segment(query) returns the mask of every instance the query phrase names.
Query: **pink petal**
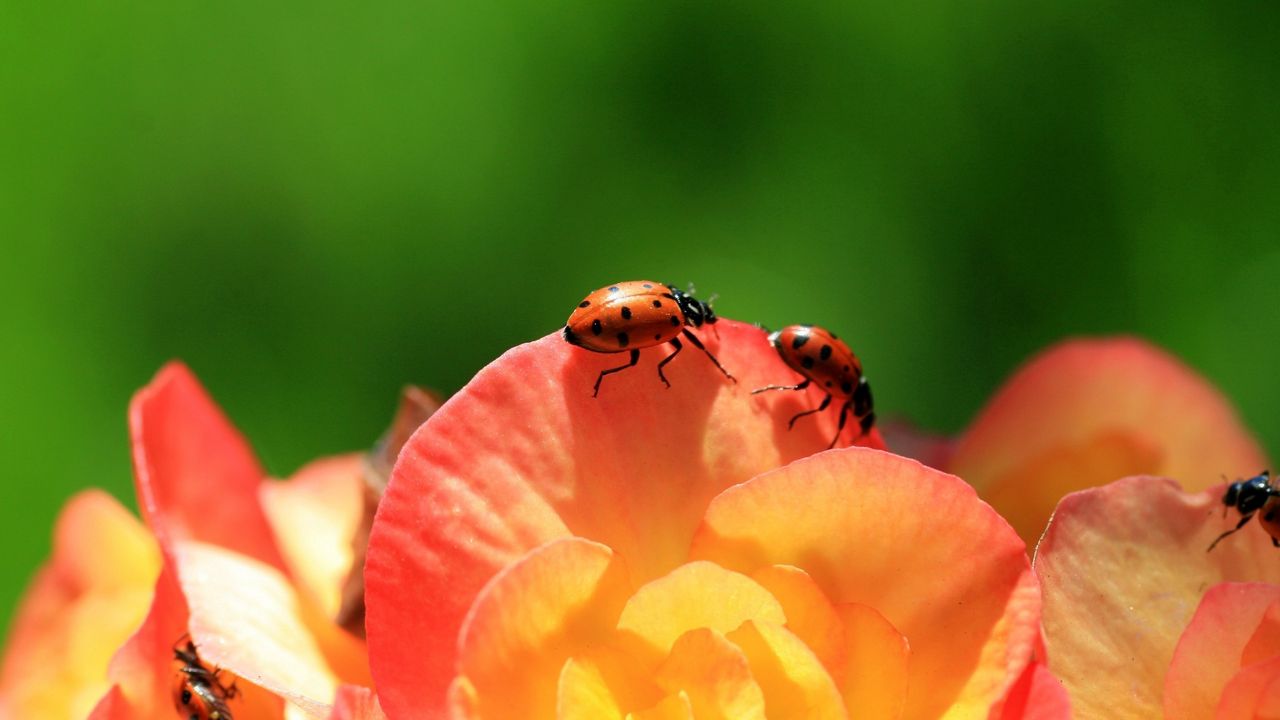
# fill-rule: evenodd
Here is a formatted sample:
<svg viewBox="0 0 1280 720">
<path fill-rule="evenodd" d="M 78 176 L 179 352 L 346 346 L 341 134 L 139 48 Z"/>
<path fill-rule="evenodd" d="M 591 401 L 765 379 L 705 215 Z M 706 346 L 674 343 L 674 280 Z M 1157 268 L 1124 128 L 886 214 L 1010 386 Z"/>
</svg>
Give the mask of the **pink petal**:
<svg viewBox="0 0 1280 720">
<path fill-rule="evenodd" d="M 624 557 L 639 582 L 665 574 L 685 560 L 689 541 L 708 502 L 723 488 L 825 447 L 834 433 L 834 417 L 811 418 L 788 433 L 785 424 L 796 403 L 750 396 L 749 389 L 794 378 L 757 327 L 724 320 L 716 325 L 719 334 L 700 332 L 708 348 L 740 382 L 730 384 L 696 348 L 688 347 L 666 369 L 673 388 L 665 389 L 656 376 L 655 362 L 669 352 L 665 348 L 644 349 L 638 367 L 607 376 L 596 399 L 590 394 L 599 371 L 625 363 L 626 357 L 591 353 L 567 344 L 558 333 L 513 349 L 486 368 L 424 424 L 404 448 L 375 521 L 366 566 L 369 643 L 381 700 L 391 716 L 429 713 L 442 705 L 455 663 L 452 648 L 464 614 L 482 585 L 500 569 L 544 542 L 571 534 L 602 542 Z"/>
<path fill-rule="evenodd" d="M 1165 679 L 1176 645 L 1207 586 L 1224 581 L 1280 582 L 1280 552 L 1271 549 L 1268 535 L 1254 525 L 1223 541 L 1211 554 L 1204 551 L 1217 534 L 1235 524 L 1221 513 L 1221 488 L 1194 495 L 1183 494 L 1172 480 L 1143 477 L 1128 478 L 1103 487 L 1069 494 L 1059 506 L 1037 550 L 1035 564 L 1044 593 L 1044 625 L 1050 668 L 1068 690 L 1073 709 L 1082 717 L 1158 716 L 1162 712 Z"/>
<path fill-rule="evenodd" d="M 991 711 L 990 720 L 1071 720 L 1072 716 L 1068 696 L 1060 681 L 1054 677 L 1044 664 L 1038 661 L 1027 665 L 1022 674 L 1003 700 Z"/>
<path fill-rule="evenodd" d="M 1039 537 L 1058 500 L 1067 493 L 1134 475 L 1152 474 L 1179 478 L 1189 489 L 1198 490 L 1220 482 L 1222 476 L 1251 476 L 1267 466 L 1263 453 L 1223 395 L 1195 371 L 1153 345 L 1131 338 L 1073 340 L 1056 345 L 1034 358 L 1005 383 L 958 442 L 947 469 L 966 479 L 1012 523 L 1029 545 Z"/>
<path fill-rule="evenodd" d="M 278 567 L 283 566 L 267 522 L 258 502 L 258 488 L 265 475 L 248 445 L 185 366 L 175 361 L 165 366 L 150 383 L 133 397 L 129 414 L 135 476 L 139 503 L 145 519 L 166 549 L 169 539 L 190 539 L 218 545 Z"/>
<path fill-rule="evenodd" d="M 1224 688 L 1221 699 L 1213 716 L 1214 720 L 1274 720 L 1280 717 L 1280 656 L 1244 668 L 1238 672 Z"/>
<path fill-rule="evenodd" d="M 1218 703 L 1224 688 L 1241 667 L 1243 652 L 1269 609 L 1280 600 L 1280 586 L 1261 583 L 1220 583 L 1207 590 L 1178 641 L 1164 684 L 1164 707 L 1166 715 L 1173 717 L 1210 717 Z"/>
</svg>

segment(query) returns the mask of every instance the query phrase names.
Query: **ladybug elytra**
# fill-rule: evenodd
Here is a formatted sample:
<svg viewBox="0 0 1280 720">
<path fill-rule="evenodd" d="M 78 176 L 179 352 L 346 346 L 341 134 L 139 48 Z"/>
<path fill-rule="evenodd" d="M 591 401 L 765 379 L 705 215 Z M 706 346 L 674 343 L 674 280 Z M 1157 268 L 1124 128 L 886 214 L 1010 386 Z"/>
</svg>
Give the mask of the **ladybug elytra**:
<svg viewBox="0 0 1280 720">
<path fill-rule="evenodd" d="M 1234 508 L 1243 516 L 1235 527 L 1220 534 L 1211 544 L 1206 551 L 1210 551 L 1224 538 L 1243 528 L 1256 513 L 1261 512 L 1259 523 L 1271 537 L 1272 544 L 1276 547 L 1280 547 L 1280 489 L 1273 485 L 1268 469 L 1248 480 L 1242 480 L 1229 485 L 1222 499 L 1224 507 L 1224 517 L 1227 508 Z"/>
<path fill-rule="evenodd" d="M 669 388 L 670 384 L 663 372 L 664 366 L 683 350 L 682 336 L 705 354 L 728 379 L 736 381 L 721 365 L 717 359 L 688 328 L 714 324 L 717 318 L 709 305 L 670 285 L 649 281 L 629 281 L 607 286 L 589 294 L 572 313 L 563 330 L 564 339 L 571 344 L 598 353 L 630 352 L 630 360 L 627 364 L 601 371 L 594 385 L 593 397 L 597 396 L 601 382 L 606 375 L 624 370 L 637 364 L 641 349 L 665 343 L 676 349 L 657 364 L 659 378 Z"/>
<path fill-rule="evenodd" d="M 851 412 L 859 422 L 860 434 L 866 434 L 874 426 L 875 418 L 870 387 L 862 372 L 861 362 L 845 343 L 826 329 L 811 325 L 791 325 L 770 334 L 768 339 L 785 363 L 805 379 L 796 385 L 771 385 L 754 390 L 753 394 L 774 390 L 789 390 L 802 391 L 814 383 L 826 393 L 819 407 L 798 413 L 789 421 L 788 428 L 792 427 L 799 418 L 826 410 L 835 395 L 844 399 L 840 412 L 837 432 L 828 448 L 834 447 Z"/>
<path fill-rule="evenodd" d="M 239 694 L 234 682 L 229 686 L 223 684 L 219 669 L 210 669 L 200 660 L 193 642 L 185 635 L 174 645 L 175 665 L 173 692 L 174 705 L 182 720 L 233 720 L 233 716 L 226 703 Z"/>
</svg>

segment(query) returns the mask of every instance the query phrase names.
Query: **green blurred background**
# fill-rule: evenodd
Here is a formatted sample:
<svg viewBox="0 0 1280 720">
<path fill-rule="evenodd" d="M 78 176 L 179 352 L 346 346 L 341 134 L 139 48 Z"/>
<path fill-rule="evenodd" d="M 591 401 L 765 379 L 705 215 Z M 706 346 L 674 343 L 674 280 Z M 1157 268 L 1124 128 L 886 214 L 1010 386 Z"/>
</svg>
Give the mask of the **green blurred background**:
<svg viewBox="0 0 1280 720">
<path fill-rule="evenodd" d="M 848 337 L 867 365 L 882 416 L 905 415 L 936 431 L 957 432 L 1013 367 L 1043 345 L 1073 334 L 1136 332 L 1174 351 L 1225 389 L 1274 456 L 1280 448 L 1279 315 L 1272 280 L 1280 276 L 1280 4 L 1226 0 L 841 3 L 705 2 L 249 3 L 68 2 L 0 3 L 0 383 L 6 477 L 0 485 L 0 620 L 6 624 L 21 588 L 46 552 L 57 507 L 77 488 L 98 485 L 132 501 L 124 410 L 130 396 L 168 358 L 187 360 L 278 475 L 318 455 L 367 447 L 381 431 L 406 380 L 452 392 L 505 348 L 557 329 L 586 291 L 622 278 L 695 283 L 723 315 L 773 325 L 818 321 Z"/>
</svg>

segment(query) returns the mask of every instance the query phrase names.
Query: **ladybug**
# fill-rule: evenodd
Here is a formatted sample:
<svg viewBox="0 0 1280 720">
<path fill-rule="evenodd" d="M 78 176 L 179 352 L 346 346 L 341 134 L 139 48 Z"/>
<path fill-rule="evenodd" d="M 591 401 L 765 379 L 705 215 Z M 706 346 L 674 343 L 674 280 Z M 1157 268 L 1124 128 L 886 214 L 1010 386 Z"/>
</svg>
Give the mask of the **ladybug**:
<svg viewBox="0 0 1280 720">
<path fill-rule="evenodd" d="M 173 647 L 176 667 L 173 686 L 173 702 L 182 720 L 233 720 L 233 716 L 226 703 L 238 695 L 238 690 L 233 681 L 229 687 L 223 683 L 218 669 L 211 670 L 200 660 L 193 642 L 185 634 Z"/>
<path fill-rule="evenodd" d="M 774 390 L 804 390 L 815 382 L 826 394 L 819 407 L 798 413 L 788 423 L 789 430 L 799 418 L 825 410 L 831 404 L 833 394 L 843 399 L 837 432 L 828 448 L 834 447 L 845 425 L 850 411 L 859 420 L 860 434 L 866 434 L 873 427 L 875 420 L 871 390 L 866 378 L 862 376 L 861 362 L 845 343 L 826 329 L 812 325 L 791 325 L 767 335 L 769 341 L 787 365 L 804 377 L 803 381 L 794 385 L 771 385 L 754 390 L 753 394 Z"/>
<path fill-rule="evenodd" d="M 621 371 L 636 365 L 642 348 L 668 343 L 676 349 L 659 363 L 657 367 L 659 377 L 669 389 L 670 384 L 663 372 L 663 367 L 678 355 L 683 347 L 680 336 L 705 353 L 711 361 L 729 380 L 736 381 L 688 328 L 715 324 L 717 318 L 709 305 L 670 285 L 649 281 L 631 281 L 618 283 L 594 291 L 581 301 L 569 318 L 563 330 L 564 339 L 571 344 L 598 353 L 630 352 L 630 360 L 627 364 L 601 371 L 594 385 L 593 397 L 597 396 L 601 382 L 607 374 Z"/>
<path fill-rule="evenodd" d="M 1222 499 L 1224 507 L 1224 518 L 1227 509 L 1234 508 L 1243 516 L 1234 528 L 1222 533 L 1211 543 L 1206 552 L 1210 551 L 1224 538 L 1243 528 L 1255 514 L 1262 511 L 1259 522 L 1271 538 L 1272 544 L 1276 547 L 1280 547 L 1280 489 L 1273 484 L 1268 470 L 1264 470 L 1261 474 L 1249 479 L 1236 482 L 1229 485 Z"/>
</svg>

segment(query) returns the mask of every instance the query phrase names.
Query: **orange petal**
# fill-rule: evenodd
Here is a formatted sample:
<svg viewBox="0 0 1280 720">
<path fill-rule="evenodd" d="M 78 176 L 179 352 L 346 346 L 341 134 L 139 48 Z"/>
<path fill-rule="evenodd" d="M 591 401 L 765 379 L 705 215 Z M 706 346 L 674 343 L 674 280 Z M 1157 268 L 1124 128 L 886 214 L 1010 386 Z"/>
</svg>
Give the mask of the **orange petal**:
<svg viewBox="0 0 1280 720">
<path fill-rule="evenodd" d="M 958 442 L 947 469 L 971 482 L 1016 528 L 1029 545 L 1037 540 L 1059 498 L 1069 492 L 1102 484 L 1130 475 L 1155 474 L 1180 478 L 1188 488 L 1199 490 L 1219 482 L 1223 474 L 1250 476 L 1267 466 L 1263 453 L 1221 394 L 1197 373 L 1163 351 L 1135 338 L 1066 341 L 1032 359 L 1001 388 Z"/>
<path fill-rule="evenodd" d="M 283 567 L 271 531 L 258 500 L 258 488 L 265 475 L 248 445 L 185 366 L 176 362 L 166 365 L 147 386 L 134 395 L 129 414 L 136 487 L 143 516 L 166 550 L 169 540 L 191 539 L 218 545 L 277 567 Z"/>
<path fill-rule="evenodd" d="M 727 639 L 739 647 L 747 657 L 752 673 L 764 696 L 767 715 L 772 720 L 847 720 L 849 716 L 845 709 L 843 700 L 831 677 L 819 660 L 801 640 L 780 624 L 766 621 L 749 620 L 737 629 L 726 634 Z"/>
<path fill-rule="evenodd" d="M 953 707 L 955 712 L 985 711 L 1020 673 L 1035 642 L 1039 600 L 1022 543 L 1004 521 L 961 480 L 900 457 L 875 450 L 855 448 L 822 453 L 728 489 L 712 502 L 690 554 L 747 574 L 768 565 L 789 564 L 803 568 L 834 603 L 860 603 L 877 609 L 910 643 L 912 653 L 906 718 L 937 716 Z"/>
<path fill-rule="evenodd" d="M 555 718 L 557 688 L 564 662 L 575 653 L 601 644 L 612 635 L 613 625 L 630 588 L 625 569 L 608 547 L 578 538 L 567 538 L 544 545 L 493 578 L 478 597 L 462 629 L 459 642 L 459 670 L 473 686 L 479 715 L 486 718 Z"/>
<path fill-rule="evenodd" d="M 352 540 L 362 514 L 362 455 L 354 454 L 314 461 L 303 468 L 286 482 L 264 482 L 259 489 L 262 506 L 290 573 L 302 591 L 330 618 L 336 614 L 341 600 L 341 590 L 353 558 Z"/>
<path fill-rule="evenodd" d="M 653 707 L 640 711 L 628 714 L 627 720 L 694 720 L 694 716 L 689 698 L 682 692 L 669 696 Z"/>
<path fill-rule="evenodd" d="M 338 683 L 303 619 L 300 600 L 287 579 L 275 568 L 217 546 L 188 541 L 175 544 L 179 581 L 190 608 L 190 634 L 206 663 L 228 670 L 240 678 L 282 696 L 314 716 L 323 717 L 329 714 Z"/>
<path fill-rule="evenodd" d="M 1268 536 L 1257 527 L 1248 527 L 1220 544 L 1211 554 L 1204 551 L 1215 536 L 1235 523 L 1221 515 L 1220 489 L 1193 495 L 1182 494 L 1174 481 L 1157 478 L 1128 478 L 1103 487 L 1074 493 L 1063 499 L 1037 550 L 1035 566 L 1043 587 L 1044 603 L 1043 620 L 1050 668 L 1067 689 L 1073 709 L 1081 717 L 1157 717 L 1163 708 L 1164 680 L 1177 643 L 1207 585 L 1224 581 L 1280 582 L 1280 553 L 1271 549 Z"/>
<path fill-rule="evenodd" d="M 1221 699 L 1213 716 L 1214 720 L 1275 720 L 1280 717 L 1280 656 L 1247 667 L 1238 672 L 1224 688 Z"/>
<path fill-rule="evenodd" d="M 626 357 L 588 352 L 565 343 L 559 332 L 511 350 L 483 370 L 424 424 L 403 449 L 374 523 L 366 565 L 368 639 L 381 701 L 391 715 L 409 715 L 440 707 L 453 674 L 455 640 L 465 612 L 484 583 L 505 566 L 546 541 L 572 534 L 601 542 L 625 557 L 638 583 L 661 576 L 685 561 L 690 539 L 708 502 L 722 489 L 826 446 L 833 432 L 834 417 L 815 418 L 787 431 L 788 408 L 771 399 L 749 397 L 750 389 L 794 378 L 757 327 L 726 320 L 716 324 L 717 333 L 700 332 L 708 348 L 739 381 L 729 383 L 698 349 L 688 346 L 665 370 L 673 388 L 665 389 L 657 377 L 656 362 L 671 352 L 666 348 L 644 348 L 638 367 L 607 376 L 596 398 L 591 389 L 600 371 L 626 362 Z M 423 612 L 422 597 L 430 598 L 431 612 Z"/>
<path fill-rule="evenodd" d="M 902 716 L 908 689 L 910 650 L 907 639 L 882 615 L 873 608 L 862 604 L 846 603 L 835 608 L 843 628 L 842 634 L 846 646 L 843 652 L 846 662 L 842 673 L 835 676 L 850 716 L 869 720 L 893 720 Z"/>
<path fill-rule="evenodd" d="M 141 523 L 107 493 L 89 489 L 70 499 L 56 520 L 51 561 L 36 574 L 17 611 L 0 669 L 0 705 L 17 717 L 86 717 L 111 688 L 104 673 L 112 655 L 144 621 L 160 563 L 159 550 Z"/>
<path fill-rule="evenodd" d="M 622 707 L 599 667 L 593 662 L 571 658 L 563 666 L 557 683 L 556 696 L 556 720 L 622 720 Z"/>
<path fill-rule="evenodd" d="M 726 639 L 724 635 L 709 628 L 698 628 L 684 633 L 674 644 L 669 655 L 656 672 L 656 679 L 661 687 L 671 693 L 683 691 L 688 697 L 695 716 L 700 720 L 765 720 L 764 694 L 752 675 L 749 661 L 741 649 Z"/>
<path fill-rule="evenodd" d="M 1164 710 L 1169 717 L 1210 717 L 1223 693 L 1223 689 L 1243 664 L 1242 655 L 1270 608 L 1280 601 L 1280 586 L 1261 583 L 1220 583 L 1207 590 L 1179 639 L 1164 682 Z"/>
<path fill-rule="evenodd" d="M 781 606 L 767 590 L 748 577 L 707 562 L 690 562 L 640 588 L 626 603 L 617 621 L 617 627 L 624 637 L 635 641 L 634 654 L 654 667 L 667 655 L 678 638 L 689 630 L 708 628 L 725 634 L 751 619 L 761 619 L 783 624 L 786 619 Z"/>
<path fill-rule="evenodd" d="M 329 720 L 386 720 L 386 716 L 381 710 L 374 693 L 368 688 L 352 685 L 343 685 L 338 688 L 334 704 L 333 713 L 329 716 Z"/>
<path fill-rule="evenodd" d="M 841 618 L 816 582 L 801 569 L 786 565 L 772 565 L 760 568 L 751 577 L 769 591 L 782 607 L 786 618 L 786 627 L 809 647 L 835 677 L 841 676 L 845 665 L 846 639 Z"/>
<path fill-rule="evenodd" d="M 1245 646 L 1241 654 L 1240 665 L 1250 665 L 1263 661 L 1280 654 L 1280 600 L 1268 606 L 1257 627 Z"/>
<path fill-rule="evenodd" d="M 264 482 L 260 487 L 262 506 L 270 522 L 291 577 L 300 591 L 302 616 L 319 644 L 329 666 L 341 680 L 351 684 L 372 686 L 364 643 L 337 627 L 334 621 L 342 601 L 344 587 L 354 556 L 353 540 L 363 514 L 363 459 L 359 454 L 318 460 L 310 463 L 286 482 Z"/>
</svg>

